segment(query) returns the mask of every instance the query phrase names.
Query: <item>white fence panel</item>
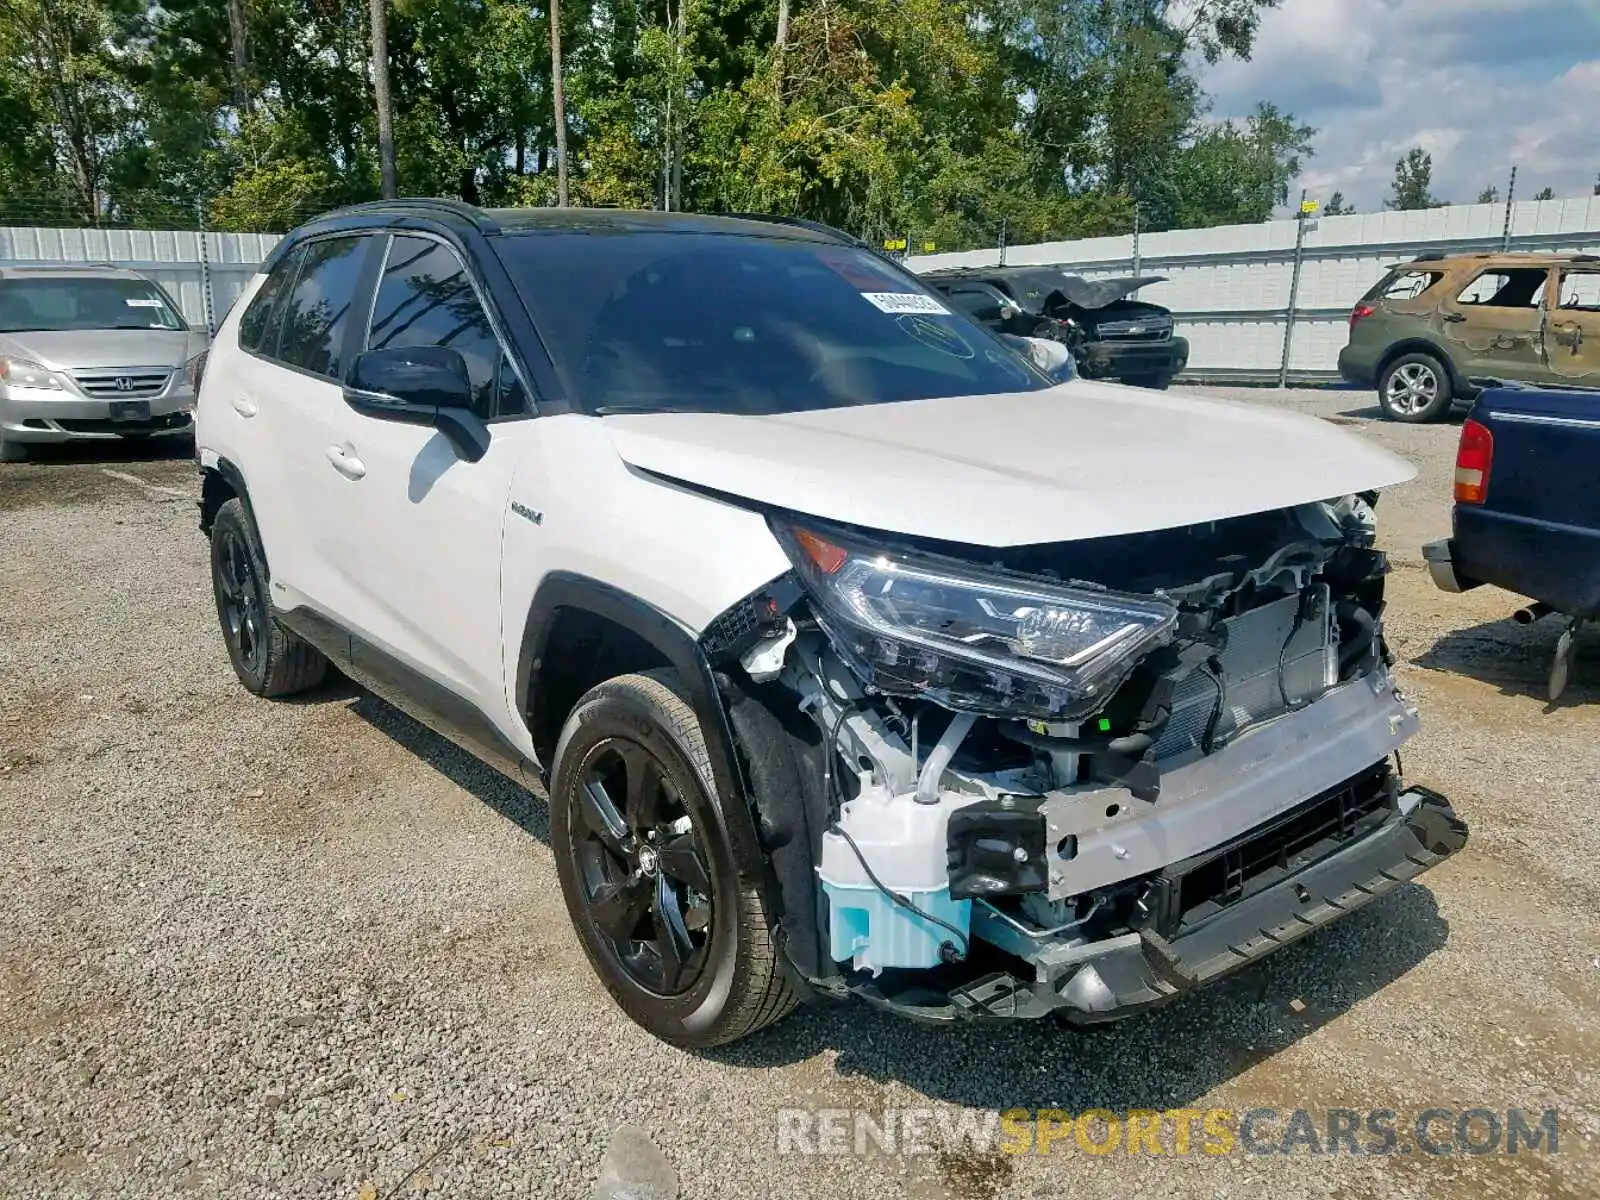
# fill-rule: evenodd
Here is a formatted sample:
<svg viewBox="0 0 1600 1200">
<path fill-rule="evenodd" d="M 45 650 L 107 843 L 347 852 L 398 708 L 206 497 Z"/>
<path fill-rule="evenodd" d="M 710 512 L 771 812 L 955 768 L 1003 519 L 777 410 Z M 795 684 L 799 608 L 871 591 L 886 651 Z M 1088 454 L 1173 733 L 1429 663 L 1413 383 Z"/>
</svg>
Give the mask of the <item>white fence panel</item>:
<svg viewBox="0 0 1600 1200">
<path fill-rule="evenodd" d="M 0 227 L 0 267 L 54 264 L 109 264 L 136 269 L 162 285 L 180 305 L 190 323 L 217 325 L 281 236 L 274 234 L 50 228 Z"/>
</svg>

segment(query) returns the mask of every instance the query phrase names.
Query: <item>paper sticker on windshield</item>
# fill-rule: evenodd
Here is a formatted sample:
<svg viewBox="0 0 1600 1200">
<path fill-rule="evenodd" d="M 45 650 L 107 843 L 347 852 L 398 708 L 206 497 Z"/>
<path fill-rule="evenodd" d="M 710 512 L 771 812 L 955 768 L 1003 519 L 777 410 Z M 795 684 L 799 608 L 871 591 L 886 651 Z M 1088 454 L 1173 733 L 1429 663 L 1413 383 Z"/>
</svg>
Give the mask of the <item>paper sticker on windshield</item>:
<svg viewBox="0 0 1600 1200">
<path fill-rule="evenodd" d="M 896 314 L 925 314 L 948 315 L 950 311 L 931 296 L 912 293 L 890 292 L 862 292 L 863 298 L 885 313 Z"/>
<path fill-rule="evenodd" d="M 136 307 L 161 308 L 163 306 L 161 301 L 157 299 L 135 298 L 126 298 L 125 303 L 127 306 Z"/>
</svg>

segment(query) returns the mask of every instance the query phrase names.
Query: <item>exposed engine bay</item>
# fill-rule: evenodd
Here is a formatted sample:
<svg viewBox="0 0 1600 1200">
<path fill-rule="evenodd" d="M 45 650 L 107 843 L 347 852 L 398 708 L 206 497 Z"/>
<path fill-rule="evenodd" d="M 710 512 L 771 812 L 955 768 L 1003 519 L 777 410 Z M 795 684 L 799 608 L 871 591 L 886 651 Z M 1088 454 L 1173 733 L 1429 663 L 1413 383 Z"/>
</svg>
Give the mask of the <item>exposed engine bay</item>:
<svg viewBox="0 0 1600 1200">
<path fill-rule="evenodd" d="M 701 640 L 737 701 L 729 707 L 781 892 L 789 957 L 815 988 L 857 994 L 926 1018 L 1062 1015 L 1081 1022 L 1121 1016 L 1237 966 L 1379 894 L 1460 847 L 1466 832 L 1442 798 L 1400 782 L 1397 750 L 1418 729 L 1418 712 L 1393 685 L 1381 629 L 1386 558 L 1375 548 L 1371 494 L 1164 531 L 983 551 L 814 523 L 772 521 L 796 571 L 719 620 Z"/>
</svg>

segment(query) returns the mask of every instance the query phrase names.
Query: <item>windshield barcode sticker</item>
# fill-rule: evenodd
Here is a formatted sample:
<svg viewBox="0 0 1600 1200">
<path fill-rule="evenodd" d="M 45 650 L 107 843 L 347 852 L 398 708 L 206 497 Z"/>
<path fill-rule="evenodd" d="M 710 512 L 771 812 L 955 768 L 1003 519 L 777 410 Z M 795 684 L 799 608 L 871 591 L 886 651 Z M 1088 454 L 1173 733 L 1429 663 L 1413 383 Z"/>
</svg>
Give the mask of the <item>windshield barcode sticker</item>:
<svg viewBox="0 0 1600 1200">
<path fill-rule="evenodd" d="M 898 314 L 948 314 L 949 310 L 931 296 L 912 293 L 886 292 L 863 292 L 862 297 L 885 313 Z"/>
</svg>

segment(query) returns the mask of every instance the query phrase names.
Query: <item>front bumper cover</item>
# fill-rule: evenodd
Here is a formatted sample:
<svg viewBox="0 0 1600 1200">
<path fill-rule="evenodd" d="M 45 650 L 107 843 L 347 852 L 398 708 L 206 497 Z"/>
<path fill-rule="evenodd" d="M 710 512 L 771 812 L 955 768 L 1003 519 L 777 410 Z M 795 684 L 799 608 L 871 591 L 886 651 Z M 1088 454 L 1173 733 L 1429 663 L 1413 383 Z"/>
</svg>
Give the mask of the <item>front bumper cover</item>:
<svg viewBox="0 0 1600 1200">
<path fill-rule="evenodd" d="M 1128 375 L 1171 378 L 1181 372 L 1187 364 L 1189 353 L 1189 342 L 1181 335 L 1158 341 L 1086 341 L 1077 350 L 1079 371 L 1086 378 L 1121 378 Z"/>
<path fill-rule="evenodd" d="M 1215 914 L 1193 930 L 1169 940 L 1148 929 L 1054 951 L 1032 981 L 999 971 L 950 990 L 945 1003 L 908 1004 L 871 986 L 855 989 L 868 999 L 907 1015 L 933 1021 L 1037 1018 L 1054 1013 L 1074 1024 L 1102 1023 L 1132 1015 L 1248 965 L 1388 893 L 1464 847 L 1468 830 L 1442 795 L 1414 785 L 1400 792 L 1393 815 L 1363 838 Z"/>
<path fill-rule="evenodd" d="M 74 391 L 25 388 L 0 388 L 0 440 L 33 443 L 56 443 L 87 439 L 117 438 L 129 434 L 141 435 L 182 434 L 191 431 L 195 392 L 176 377 L 161 394 L 153 397 L 136 397 L 133 402 L 147 407 L 148 417 L 113 419 L 113 404 L 121 402 L 81 395 Z M 172 368 L 175 377 L 179 369 Z"/>
</svg>

